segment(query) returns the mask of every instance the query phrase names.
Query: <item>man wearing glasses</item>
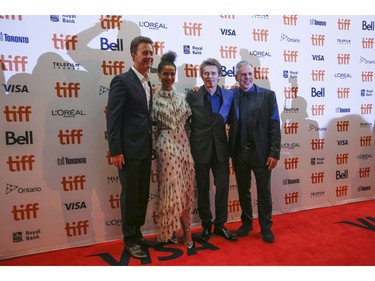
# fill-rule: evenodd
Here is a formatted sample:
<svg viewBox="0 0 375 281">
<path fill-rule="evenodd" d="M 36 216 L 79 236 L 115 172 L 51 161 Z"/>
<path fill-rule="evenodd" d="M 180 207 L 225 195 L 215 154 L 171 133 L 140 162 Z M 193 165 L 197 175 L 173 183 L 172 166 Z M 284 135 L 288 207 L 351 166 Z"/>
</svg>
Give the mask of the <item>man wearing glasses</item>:
<svg viewBox="0 0 375 281">
<path fill-rule="evenodd" d="M 212 224 L 214 225 L 214 233 L 221 236 L 230 241 L 236 241 L 238 237 L 226 229 L 224 225 L 227 221 L 227 217 L 229 186 L 229 148 L 226 131 L 226 123 L 233 99 L 232 92 L 221 88 L 218 84 L 221 74 L 221 65 L 216 59 L 210 58 L 202 62 L 200 69 L 200 75 L 203 81 L 204 85 L 199 88 L 198 92 L 194 91 L 188 91 L 186 99 L 191 108 L 192 112 L 190 127 L 191 131 L 190 138 L 191 149 L 195 164 L 197 190 L 199 215 L 202 222 L 203 229 L 201 235 L 201 239 L 205 241 L 209 240 L 211 236 Z M 210 170 L 212 170 L 214 182 L 216 188 L 215 197 L 215 220 L 213 217 L 210 206 Z"/>
</svg>

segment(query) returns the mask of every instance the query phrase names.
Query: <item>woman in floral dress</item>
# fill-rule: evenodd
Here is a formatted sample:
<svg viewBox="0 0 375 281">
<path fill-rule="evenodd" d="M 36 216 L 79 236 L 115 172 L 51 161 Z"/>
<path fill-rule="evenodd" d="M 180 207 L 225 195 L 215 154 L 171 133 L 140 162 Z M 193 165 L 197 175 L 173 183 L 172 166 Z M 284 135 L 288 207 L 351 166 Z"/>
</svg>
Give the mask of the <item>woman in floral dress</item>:
<svg viewBox="0 0 375 281">
<path fill-rule="evenodd" d="M 181 93 L 177 93 L 174 85 L 176 73 L 176 66 L 174 63 L 176 56 L 175 52 L 168 52 L 162 56 L 161 61 L 158 67 L 158 75 L 162 84 L 156 90 L 153 96 L 153 119 L 157 128 L 157 137 L 156 144 L 158 187 L 157 216 L 157 221 L 159 229 L 158 242 L 177 242 L 175 234 L 182 226 L 184 242 L 187 248 L 192 248 L 194 244 L 192 238 L 190 227 L 190 220 L 194 198 L 194 187 L 195 175 L 193 158 L 192 158 L 188 136 L 185 128 L 188 119 L 191 114 L 191 110 L 185 99 L 185 95 Z"/>
</svg>

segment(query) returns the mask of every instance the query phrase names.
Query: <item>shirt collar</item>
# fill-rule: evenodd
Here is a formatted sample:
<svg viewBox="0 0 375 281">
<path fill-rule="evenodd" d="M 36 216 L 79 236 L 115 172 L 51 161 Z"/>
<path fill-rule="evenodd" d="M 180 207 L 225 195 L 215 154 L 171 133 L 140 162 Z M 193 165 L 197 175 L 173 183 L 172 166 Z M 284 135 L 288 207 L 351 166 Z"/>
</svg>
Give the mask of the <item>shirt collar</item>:
<svg viewBox="0 0 375 281">
<path fill-rule="evenodd" d="M 134 71 L 141 82 L 145 81 L 146 82 L 148 83 L 150 80 L 150 79 L 147 73 L 146 74 L 144 77 L 133 65 L 132 67 L 131 67 L 133 71 Z"/>
<path fill-rule="evenodd" d="M 217 86 L 216 90 L 214 94 L 214 95 L 211 96 L 217 95 L 220 97 L 222 96 L 221 89 L 220 91 L 220 86 Z M 203 88 L 205 95 L 210 95 L 211 97 L 210 91 L 209 93 L 206 88 L 203 86 Z"/>
</svg>

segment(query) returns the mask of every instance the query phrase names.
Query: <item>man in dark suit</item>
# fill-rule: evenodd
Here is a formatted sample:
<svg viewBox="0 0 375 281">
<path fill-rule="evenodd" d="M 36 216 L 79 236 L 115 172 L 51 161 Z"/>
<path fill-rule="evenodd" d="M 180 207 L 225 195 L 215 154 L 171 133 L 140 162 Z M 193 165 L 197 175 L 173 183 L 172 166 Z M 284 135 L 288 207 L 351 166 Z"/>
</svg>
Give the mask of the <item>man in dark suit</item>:
<svg viewBox="0 0 375 281">
<path fill-rule="evenodd" d="M 271 172 L 276 166 L 280 156 L 281 135 L 278 108 L 275 92 L 267 89 L 256 86 L 253 82 L 253 67 L 248 61 L 240 61 L 236 66 L 236 79 L 240 87 L 233 90 L 233 104 L 229 119 L 230 128 L 229 133 L 229 139 L 231 156 L 236 178 L 241 209 L 242 209 L 241 217 L 242 225 L 238 230 L 237 235 L 241 237 L 247 236 L 253 228 L 253 213 L 250 188 L 251 186 L 251 171 L 253 171 L 256 180 L 258 212 L 258 217 L 264 242 L 274 242 L 274 235 L 271 229 L 272 224 L 271 215 L 272 217 L 271 176 Z"/>
<path fill-rule="evenodd" d="M 192 154 L 195 164 L 199 215 L 202 222 L 203 230 L 201 236 L 203 241 L 210 240 L 212 224 L 214 224 L 214 232 L 228 240 L 233 241 L 237 240 L 237 236 L 232 233 L 225 228 L 224 224 L 227 220 L 228 199 L 229 189 L 229 149 L 225 126 L 232 102 L 232 93 L 228 90 L 223 89 L 217 85 L 221 75 L 221 64 L 215 59 L 207 59 L 200 65 L 200 75 L 204 83 L 197 92 L 193 91 L 188 92 L 186 99 L 192 110 L 190 142 Z M 216 188 L 215 199 L 215 220 L 212 221 L 213 218 L 210 207 L 210 169 L 212 171 Z"/>
<path fill-rule="evenodd" d="M 138 36 L 132 40 L 130 47 L 131 55 L 134 63 L 128 72 L 116 76 L 111 80 L 107 110 L 107 127 L 109 148 L 112 162 L 118 169 L 120 181 L 122 188 L 120 198 L 122 229 L 124 237 L 125 249 L 130 255 L 136 258 L 146 258 L 147 254 L 141 246 L 153 246 L 144 239 L 140 229 L 145 222 L 150 186 L 152 139 L 151 133 L 152 129 L 151 111 L 152 107 L 152 97 L 151 86 L 147 73 L 153 62 L 153 42 L 149 37 Z"/>
</svg>

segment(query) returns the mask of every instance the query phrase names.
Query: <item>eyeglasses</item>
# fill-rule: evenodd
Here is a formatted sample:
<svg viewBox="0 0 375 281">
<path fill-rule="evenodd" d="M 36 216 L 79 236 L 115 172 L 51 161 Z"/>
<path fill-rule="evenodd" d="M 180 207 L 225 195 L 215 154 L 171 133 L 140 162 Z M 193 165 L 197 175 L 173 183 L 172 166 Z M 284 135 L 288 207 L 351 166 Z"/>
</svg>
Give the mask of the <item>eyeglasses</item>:
<svg viewBox="0 0 375 281">
<path fill-rule="evenodd" d="M 216 72 L 204 72 L 203 75 L 203 77 L 209 77 L 211 75 L 213 77 L 219 76 L 218 75 L 218 73 Z"/>
</svg>

